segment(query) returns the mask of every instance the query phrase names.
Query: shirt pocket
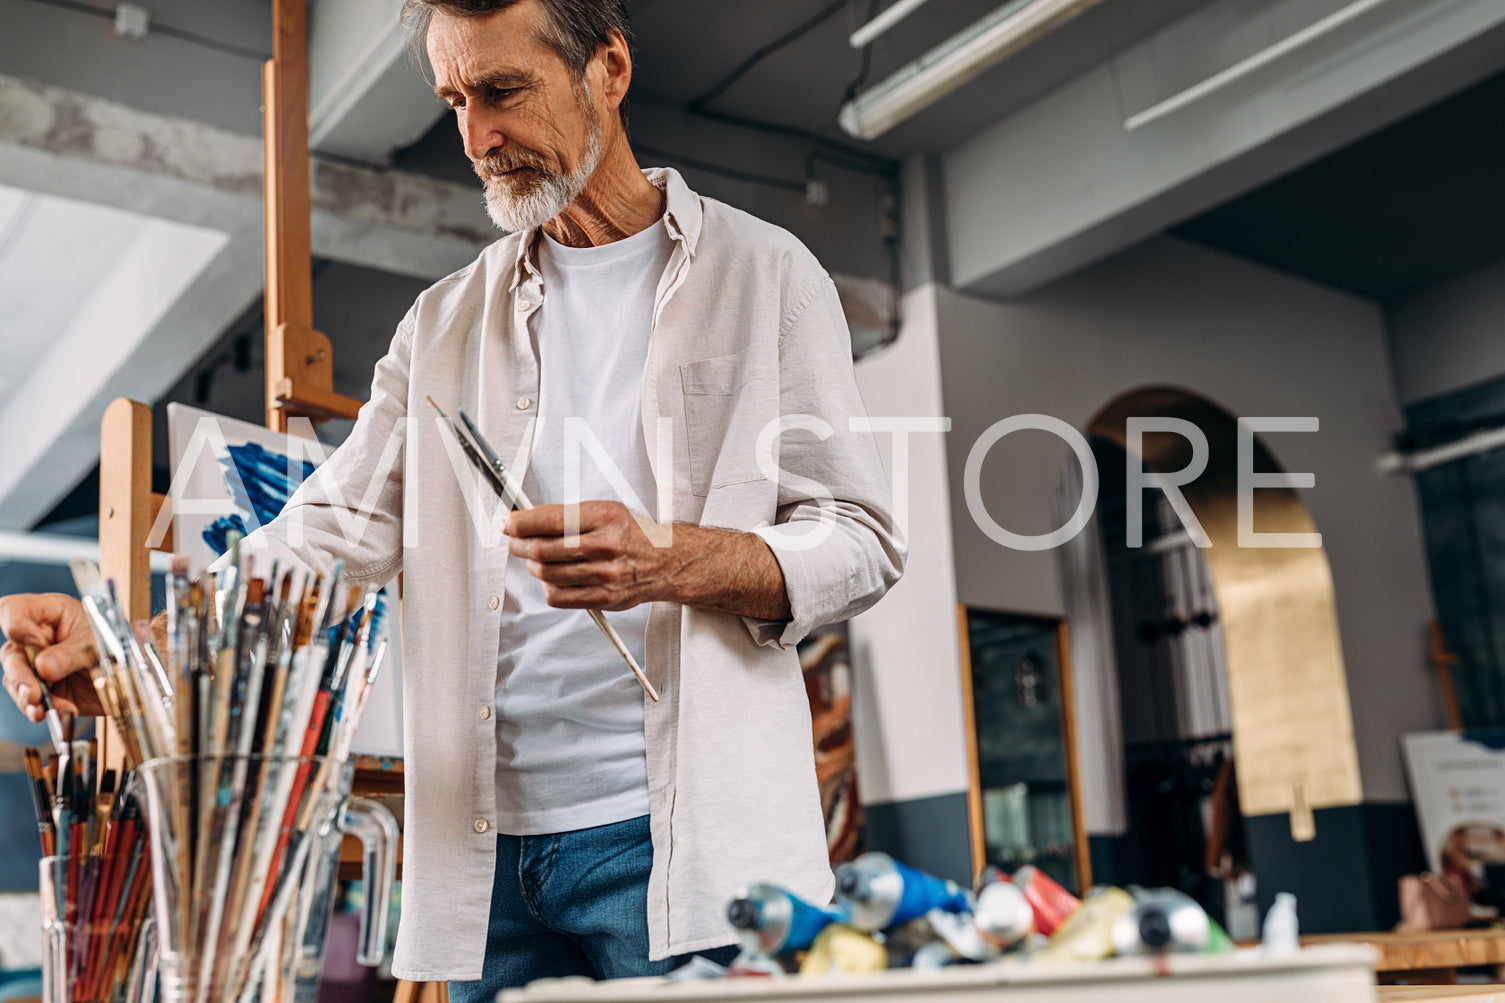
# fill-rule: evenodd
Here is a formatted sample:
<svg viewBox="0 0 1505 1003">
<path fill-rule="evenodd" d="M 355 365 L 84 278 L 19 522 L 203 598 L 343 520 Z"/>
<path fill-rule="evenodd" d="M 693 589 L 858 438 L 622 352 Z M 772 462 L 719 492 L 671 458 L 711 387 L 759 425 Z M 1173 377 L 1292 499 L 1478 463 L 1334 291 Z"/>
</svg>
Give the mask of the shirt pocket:
<svg viewBox="0 0 1505 1003">
<path fill-rule="evenodd" d="M 773 377 L 753 374 L 749 350 L 680 365 L 692 493 L 705 498 L 713 488 L 762 479 L 756 456 L 757 436 L 767 423 L 777 417 L 777 384 Z"/>
</svg>

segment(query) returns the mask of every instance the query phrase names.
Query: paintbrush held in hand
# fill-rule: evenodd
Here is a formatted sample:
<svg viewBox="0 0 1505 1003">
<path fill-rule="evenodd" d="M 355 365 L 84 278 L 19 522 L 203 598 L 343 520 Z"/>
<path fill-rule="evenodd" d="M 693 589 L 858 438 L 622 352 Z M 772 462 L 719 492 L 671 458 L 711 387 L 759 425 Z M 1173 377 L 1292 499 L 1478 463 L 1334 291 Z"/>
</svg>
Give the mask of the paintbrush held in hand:
<svg viewBox="0 0 1505 1003">
<path fill-rule="evenodd" d="M 452 420 L 432 398 L 428 397 L 429 402 L 439 414 L 443 427 L 471 464 L 481 475 L 498 498 L 507 503 L 510 510 L 527 510 L 535 506 L 502 462 L 475 424 L 462 409 L 457 410 L 464 430 Z M 654 702 L 659 702 L 659 694 L 619 634 L 600 610 L 591 609 L 586 611 L 601 632 L 621 657 L 647 696 Z"/>
</svg>

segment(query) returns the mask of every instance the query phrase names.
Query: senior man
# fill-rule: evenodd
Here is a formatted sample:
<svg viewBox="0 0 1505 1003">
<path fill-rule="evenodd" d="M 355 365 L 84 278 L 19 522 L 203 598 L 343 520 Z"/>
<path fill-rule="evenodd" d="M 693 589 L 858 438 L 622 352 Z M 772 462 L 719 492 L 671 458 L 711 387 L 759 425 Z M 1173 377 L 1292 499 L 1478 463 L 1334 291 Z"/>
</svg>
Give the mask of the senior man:
<svg viewBox="0 0 1505 1003">
<path fill-rule="evenodd" d="M 425 45 L 438 96 L 451 107 L 495 224 L 510 234 L 421 295 L 400 325 L 352 434 L 273 522 L 246 541 L 322 571 L 343 558 L 348 580 L 375 587 L 404 571 L 406 804 L 403 914 L 394 972 L 411 980 L 446 980 L 460 1003 L 541 977 L 651 975 L 698 951 L 729 958 L 724 905 L 739 884 L 768 879 L 819 902 L 832 893 L 803 680 L 793 645 L 812 628 L 865 610 L 897 580 L 905 557 L 873 439 L 850 426 L 863 411 L 852 373 L 848 334 L 832 281 L 789 233 L 691 191 L 673 170 L 640 170 L 629 145 L 622 111 L 632 75 L 631 34 L 622 0 L 407 0 L 404 22 Z M 8 688 L 35 721 L 37 692 L 16 642 L 53 645 L 38 670 L 55 679 L 80 663 L 83 629 L 58 597 L 14 597 L 0 606 Z M 470 410 L 536 501 L 574 502 L 489 518 L 478 508 L 474 481 L 442 443 L 425 397 Z M 582 609 L 605 609 L 664 697 L 650 704 Z"/>
</svg>

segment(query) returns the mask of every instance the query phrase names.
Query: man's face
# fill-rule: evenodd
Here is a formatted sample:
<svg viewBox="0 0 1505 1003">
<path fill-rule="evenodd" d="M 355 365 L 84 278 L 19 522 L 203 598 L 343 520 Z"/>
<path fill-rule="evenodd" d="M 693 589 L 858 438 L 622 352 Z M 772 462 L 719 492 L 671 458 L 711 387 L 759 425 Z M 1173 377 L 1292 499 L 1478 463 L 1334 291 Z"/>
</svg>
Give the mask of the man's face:
<svg viewBox="0 0 1505 1003">
<path fill-rule="evenodd" d="M 498 227 L 511 232 L 537 226 L 558 215 L 581 193 L 600 159 L 602 126 L 601 113 L 590 95 L 589 76 L 577 82 L 557 54 L 540 37 L 547 15 L 535 0 L 525 0 L 487 17 L 459 18 L 435 13 L 426 39 L 438 96 L 454 109 L 466 152 L 483 184 L 488 212 Z"/>
</svg>

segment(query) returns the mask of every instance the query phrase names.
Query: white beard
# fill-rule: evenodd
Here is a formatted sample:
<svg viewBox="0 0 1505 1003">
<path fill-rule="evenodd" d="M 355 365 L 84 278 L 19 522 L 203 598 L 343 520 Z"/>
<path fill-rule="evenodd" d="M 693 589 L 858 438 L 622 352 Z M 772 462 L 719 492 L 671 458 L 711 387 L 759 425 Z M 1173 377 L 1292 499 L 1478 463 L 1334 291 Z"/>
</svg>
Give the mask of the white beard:
<svg viewBox="0 0 1505 1003">
<path fill-rule="evenodd" d="M 488 214 L 495 225 L 504 231 L 515 232 L 537 227 L 563 212 L 583 191 L 599 163 L 602 154 L 601 127 L 592 114 L 592 125 L 585 155 L 570 172 L 562 174 L 540 167 L 531 168 L 534 176 L 526 178 L 524 190 L 515 192 L 503 177 L 492 177 L 484 182 L 484 200 Z"/>
</svg>

